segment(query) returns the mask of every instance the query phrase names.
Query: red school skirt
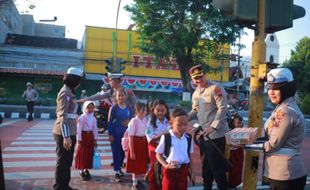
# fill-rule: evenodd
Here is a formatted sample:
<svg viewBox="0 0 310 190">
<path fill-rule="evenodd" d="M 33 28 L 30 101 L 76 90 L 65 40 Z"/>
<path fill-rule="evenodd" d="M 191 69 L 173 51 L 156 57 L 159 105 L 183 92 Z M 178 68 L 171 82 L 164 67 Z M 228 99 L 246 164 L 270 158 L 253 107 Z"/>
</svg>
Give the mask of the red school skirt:
<svg viewBox="0 0 310 190">
<path fill-rule="evenodd" d="M 82 134 L 82 144 L 80 149 L 77 149 L 75 159 L 75 165 L 76 169 L 81 169 L 79 170 L 86 169 L 92 169 L 93 167 L 93 163 L 94 145 L 94 139 L 93 132 L 91 131 L 83 131 Z"/>
<path fill-rule="evenodd" d="M 239 149 L 231 150 L 230 153 L 230 161 L 232 165 L 232 166 L 229 171 L 228 180 L 228 186 L 231 188 L 233 188 L 241 184 L 242 182 L 243 165 L 244 157 L 244 152 L 243 148 L 237 148 Z"/>
<path fill-rule="evenodd" d="M 127 155 L 126 170 L 127 173 L 141 174 L 145 174 L 147 170 L 147 164 L 149 163 L 148 150 L 148 145 L 147 140 L 145 136 L 143 137 L 134 136 L 133 140 L 134 148 L 136 159 L 134 160 L 130 159 L 130 150 L 129 150 Z"/>
</svg>

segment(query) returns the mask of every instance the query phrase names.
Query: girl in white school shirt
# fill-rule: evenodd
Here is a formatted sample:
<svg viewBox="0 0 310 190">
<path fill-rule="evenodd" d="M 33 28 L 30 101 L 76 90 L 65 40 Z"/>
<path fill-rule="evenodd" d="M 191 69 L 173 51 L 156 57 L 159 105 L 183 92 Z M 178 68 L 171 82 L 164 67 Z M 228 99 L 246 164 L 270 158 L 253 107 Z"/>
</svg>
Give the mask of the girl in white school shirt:
<svg viewBox="0 0 310 190">
<path fill-rule="evenodd" d="M 149 144 L 148 143 L 148 147 L 150 162 L 150 167 L 151 165 L 148 175 L 149 185 L 149 189 L 152 190 L 159 190 L 162 188 L 157 185 L 155 175 L 155 170 L 156 154 L 155 150 L 158 144 L 160 138 L 162 134 L 167 133 L 170 128 L 169 121 L 169 110 L 167 104 L 162 100 L 156 100 L 154 104 L 154 108 L 153 113 L 149 122 L 148 122 L 146 134 L 147 139 Z"/>
<path fill-rule="evenodd" d="M 129 139 L 129 149 L 127 157 L 126 168 L 126 173 L 132 173 L 132 177 L 133 183 L 132 190 L 142 189 L 141 183 L 138 182 L 138 177 L 145 174 L 147 170 L 147 165 L 149 161 L 148 152 L 148 145 L 147 140 L 145 135 L 146 129 L 147 120 L 145 116 L 147 108 L 145 104 L 138 102 L 135 106 L 135 111 L 136 117 L 132 118 L 128 125 L 128 130 L 127 128 Z"/>
<path fill-rule="evenodd" d="M 83 105 L 83 114 L 78 118 L 77 129 L 77 150 L 75 160 L 75 167 L 80 170 L 80 175 L 83 180 L 88 180 L 91 178 L 90 174 L 88 170 L 93 168 L 93 162 L 94 148 L 97 147 L 97 142 L 98 132 L 96 123 L 96 119 L 93 114 L 94 112 L 95 106 L 94 108 L 94 103 L 90 101 L 86 101 Z"/>
</svg>

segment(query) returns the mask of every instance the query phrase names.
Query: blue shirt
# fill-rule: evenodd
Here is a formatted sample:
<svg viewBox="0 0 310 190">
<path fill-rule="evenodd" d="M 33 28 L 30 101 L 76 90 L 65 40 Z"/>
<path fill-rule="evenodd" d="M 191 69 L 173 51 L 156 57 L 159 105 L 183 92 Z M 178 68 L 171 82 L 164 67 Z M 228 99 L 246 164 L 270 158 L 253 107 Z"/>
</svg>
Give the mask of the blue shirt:
<svg viewBox="0 0 310 190">
<path fill-rule="evenodd" d="M 110 109 L 110 115 L 108 123 L 108 131 L 109 135 L 116 135 L 115 133 L 117 129 L 115 128 L 119 128 L 121 131 L 126 130 L 127 126 L 123 126 L 123 124 L 126 120 L 130 120 L 133 116 L 132 108 L 131 110 L 130 107 L 126 106 L 127 107 L 123 108 L 117 105 L 113 105 Z"/>
</svg>

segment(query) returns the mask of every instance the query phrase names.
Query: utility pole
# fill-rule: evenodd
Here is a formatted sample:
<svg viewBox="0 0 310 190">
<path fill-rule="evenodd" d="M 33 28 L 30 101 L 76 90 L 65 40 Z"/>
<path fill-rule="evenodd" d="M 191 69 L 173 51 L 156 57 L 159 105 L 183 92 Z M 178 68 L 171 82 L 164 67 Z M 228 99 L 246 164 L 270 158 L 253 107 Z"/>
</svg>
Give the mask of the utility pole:
<svg viewBox="0 0 310 190">
<path fill-rule="evenodd" d="M 223 79 L 224 65 L 224 47 L 222 47 L 221 58 L 221 80 L 220 78 L 221 84 L 223 83 Z"/>
<path fill-rule="evenodd" d="M 249 127 L 257 127 L 259 136 L 261 135 L 262 127 L 263 100 L 264 88 L 264 81 L 259 79 L 260 73 L 260 64 L 265 64 L 266 50 L 266 46 L 264 38 L 265 36 L 265 14 L 266 0 L 258 0 L 258 20 L 257 27 L 255 31 L 255 38 L 253 44 L 252 52 L 251 75 L 250 86 L 249 111 L 248 115 L 249 121 Z M 243 183 L 243 189 L 248 190 L 252 190 L 256 189 L 258 165 L 259 161 L 259 156 L 258 152 L 250 151 L 246 151 L 245 156 L 245 166 L 244 175 L 245 176 Z"/>
<path fill-rule="evenodd" d="M 117 49 L 118 37 L 117 33 L 118 29 L 118 25 L 119 11 L 121 3 L 121 0 L 119 0 L 117 11 L 116 17 L 115 30 L 114 34 L 116 34 L 112 36 L 113 40 L 112 49 L 112 56 L 113 60 L 111 61 L 113 61 L 112 66 L 113 69 L 111 70 L 116 71 L 117 69 Z"/>
<path fill-rule="evenodd" d="M 237 83 L 237 94 L 236 92 L 237 96 L 236 94 L 237 98 L 237 103 L 236 105 L 237 109 L 237 113 L 239 109 L 239 78 L 240 72 L 239 74 L 240 66 L 240 58 L 241 60 L 240 52 L 241 46 L 240 48 L 241 42 L 241 33 L 239 37 L 238 52 L 238 58 L 237 62 L 238 60 L 237 64 L 238 62 L 237 69 L 237 73 L 236 71 L 237 77 L 237 81 L 236 79 Z"/>
</svg>

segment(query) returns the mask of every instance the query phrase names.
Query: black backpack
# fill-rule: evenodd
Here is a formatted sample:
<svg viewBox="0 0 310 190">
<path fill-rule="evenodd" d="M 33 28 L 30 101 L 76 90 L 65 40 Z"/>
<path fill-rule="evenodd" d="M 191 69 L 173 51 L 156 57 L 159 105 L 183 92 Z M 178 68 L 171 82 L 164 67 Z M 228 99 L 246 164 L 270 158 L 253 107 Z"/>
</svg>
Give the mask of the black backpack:
<svg viewBox="0 0 310 190">
<path fill-rule="evenodd" d="M 155 176 L 156 182 L 158 186 L 161 186 L 162 182 L 162 166 L 158 160 L 156 158 L 155 167 Z M 165 157 L 167 158 L 168 157 L 170 153 L 171 143 L 171 134 L 169 132 L 164 134 L 165 139 L 164 156 Z M 185 133 L 186 138 L 188 143 L 187 151 L 188 153 L 188 157 L 190 154 L 191 143 L 192 139 L 191 134 Z"/>
</svg>

